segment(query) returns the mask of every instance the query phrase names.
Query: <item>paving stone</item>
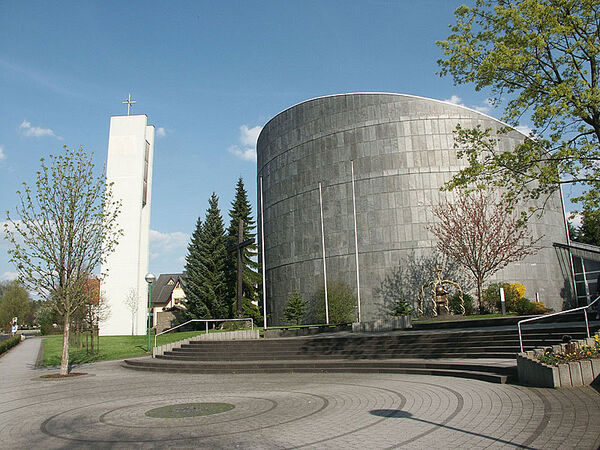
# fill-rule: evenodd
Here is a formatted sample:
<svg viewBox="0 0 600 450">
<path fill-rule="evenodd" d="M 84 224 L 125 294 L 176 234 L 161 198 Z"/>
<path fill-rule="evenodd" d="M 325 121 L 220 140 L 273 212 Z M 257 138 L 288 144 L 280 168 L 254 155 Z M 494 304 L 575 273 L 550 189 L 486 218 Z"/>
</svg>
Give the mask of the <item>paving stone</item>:
<svg viewBox="0 0 600 450">
<path fill-rule="evenodd" d="M 556 390 L 497 384 L 451 377 L 391 374 L 288 374 L 248 374 L 236 375 L 162 374 L 131 371 L 121 367 L 119 360 L 79 366 L 75 370 L 89 375 L 61 380 L 43 380 L 38 378 L 57 369 L 35 369 L 33 365 L 41 339 L 30 339 L 16 347 L 0 359 L 0 437 L 3 449 L 41 448 L 48 449 L 83 448 L 227 448 L 270 449 L 293 448 L 458 448 L 562 448 L 596 449 L 600 444 L 600 394 L 592 388 L 584 387 Z M 151 418 L 144 414 L 152 409 L 175 404 L 227 402 L 236 406 L 231 410 L 207 416 L 174 418 Z"/>
</svg>

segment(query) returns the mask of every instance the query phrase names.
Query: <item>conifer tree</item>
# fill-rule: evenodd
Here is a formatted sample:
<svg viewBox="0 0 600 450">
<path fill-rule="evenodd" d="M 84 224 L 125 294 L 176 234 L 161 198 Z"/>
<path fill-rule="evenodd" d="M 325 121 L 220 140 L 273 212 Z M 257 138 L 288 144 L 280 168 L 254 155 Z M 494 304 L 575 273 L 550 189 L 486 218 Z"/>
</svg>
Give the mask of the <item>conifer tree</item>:
<svg viewBox="0 0 600 450">
<path fill-rule="evenodd" d="M 258 299 L 258 294 L 256 286 L 260 283 L 261 276 L 258 272 L 258 263 L 256 259 L 257 247 L 256 242 L 243 248 L 242 253 L 242 267 L 243 315 L 253 317 L 256 321 L 261 319 L 259 309 L 251 302 Z M 256 239 L 255 222 L 252 216 L 251 206 L 241 176 L 236 184 L 236 194 L 229 213 L 230 219 L 230 225 L 227 232 L 229 246 L 237 245 L 238 240 L 238 228 L 239 220 L 243 220 L 243 240 Z M 237 278 L 237 252 L 229 252 L 226 269 L 229 310 L 231 317 L 236 316 Z"/>
<path fill-rule="evenodd" d="M 185 319 L 204 318 L 228 318 L 226 281 L 225 274 L 225 265 L 227 261 L 227 252 L 225 244 L 225 236 L 223 220 L 218 205 L 218 197 L 214 192 L 210 199 L 204 222 L 198 219 L 196 230 L 193 235 L 188 250 L 188 255 L 186 259 L 185 290 L 187 301 L 184 315 Z"/>
<path fill-rule="evenodd" d="M 292 324 L 299 325 L 305 317 L 306 313 L 306 302 L 302 300 L 300 295 L 296 290 L 288 301 L 284 310 L 285 321 Z"/>
<path fill-rule="evenodd" d="M 227 252 L 224 226 L 222 217 L 218 205 L 218 198 L 214 191 L 209 201 L 209 205 L 202 230 L 202 236 L 200 248 L 200 268 L 203 284 L 202 298 L 209 311 L 212 318 L 227 318 L 228 314 L 227 300 L 227 287 L 225 273 L 225 268 L 227 260 Z"/>
<path fill-rule="evenodd" d="M 210 318 L 210 313 L 206 305 L 202 296 L 203 283 L 202 274 L 201 250 L 202 236 L 202 219 L 199 217 L 196 224 L 196 229 L 192 235 L 190 243 L 188 246 L 188 253 L 186 257 L 184 284 L 184 290 L 186 297 L 186 309 L 183 314 L 185 319 Z"/>
</svg>

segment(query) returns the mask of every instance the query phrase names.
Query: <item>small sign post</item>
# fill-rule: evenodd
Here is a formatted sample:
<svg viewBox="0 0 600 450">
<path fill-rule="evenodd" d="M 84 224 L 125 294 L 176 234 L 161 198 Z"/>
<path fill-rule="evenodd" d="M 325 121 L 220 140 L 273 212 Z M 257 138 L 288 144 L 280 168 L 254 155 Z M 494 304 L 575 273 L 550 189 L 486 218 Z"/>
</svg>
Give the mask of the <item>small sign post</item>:
<svg viewBox="0 0 600 450">
<path fill-rule="evenodd" d="M 504 290 L 501 286 L 500 288 L 500 293 L 501 307 L 501 311 L 502 315 L 506 315 L 505 296 Z"/>
</svg>

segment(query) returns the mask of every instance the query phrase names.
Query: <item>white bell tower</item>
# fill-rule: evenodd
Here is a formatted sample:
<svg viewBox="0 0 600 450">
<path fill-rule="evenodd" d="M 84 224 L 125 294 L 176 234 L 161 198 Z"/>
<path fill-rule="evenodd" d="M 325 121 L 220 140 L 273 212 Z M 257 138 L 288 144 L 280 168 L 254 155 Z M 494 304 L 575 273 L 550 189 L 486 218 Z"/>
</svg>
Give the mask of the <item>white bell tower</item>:
<svg viewBox="0 0 600 450">
<path fill-rule="evenodd" d="M 115 250 L 101 267 L 101 272 L 106 275 L 101 284 L 101 290 L 110 308 L 110 318 L 100 324 L 100 335 L 130 335 L 132 332 L 137 335 L 144 335 L 147 331 L 147 284 L 144 278 L 148 270 L 151 197 L 153 157 L 155 129 L 153 125 L 147 125 L 147 115 L 129 115 L 132 102 L 130 96 L 125 102 L 128 106 L 128 116 L 111 116 L 110 124 L 106 173 L 107 184 L 112 183 L 113 199 L 121 201 L 121 211 L 118 218 L 119 226 L 123 233 Z M 137 307 L 133 314 L 127 305 L 127 297 L 131 295 L 133 289 L 137 296 Z"/>
</svg>

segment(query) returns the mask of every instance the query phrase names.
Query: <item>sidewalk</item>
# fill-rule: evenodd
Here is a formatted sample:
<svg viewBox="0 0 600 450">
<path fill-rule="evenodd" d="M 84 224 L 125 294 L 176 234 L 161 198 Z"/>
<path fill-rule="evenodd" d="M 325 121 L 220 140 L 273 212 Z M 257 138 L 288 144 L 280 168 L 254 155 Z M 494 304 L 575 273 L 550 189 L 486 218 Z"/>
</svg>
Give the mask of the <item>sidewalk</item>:
<svg viewBox="0 0 600 450">
<path fill-rule="evenodd" d="M 42 338 L 27 338 L 0 357 L 0 380 L 2 380 L 2 384 L 6 384 L 14 382 L 19 378 L 32 376 L 35 369 L 36 362 L 42 343 Z"/>
</svg>

